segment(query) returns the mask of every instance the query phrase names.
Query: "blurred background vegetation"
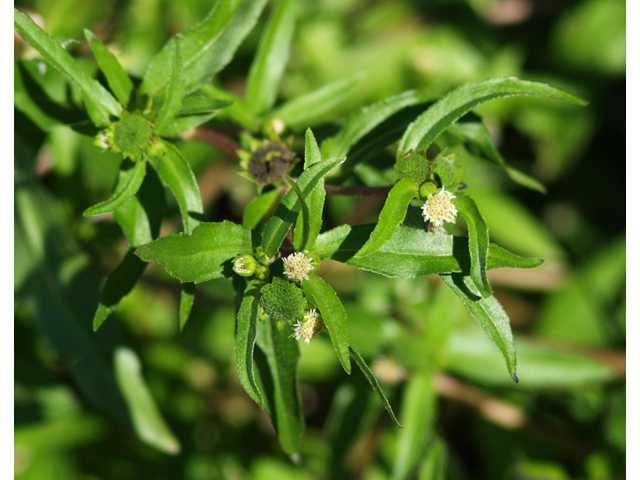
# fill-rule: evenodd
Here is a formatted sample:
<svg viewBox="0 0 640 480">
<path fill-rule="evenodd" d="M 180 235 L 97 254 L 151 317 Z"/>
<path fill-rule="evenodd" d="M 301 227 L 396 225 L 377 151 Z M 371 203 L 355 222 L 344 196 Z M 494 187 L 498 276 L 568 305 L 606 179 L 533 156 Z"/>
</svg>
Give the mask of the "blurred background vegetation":
<svg viewBox="0 0 640 480">
<path fill-rule="evenodd" d="M 533 271 L 499 270 L 489 274 L 496 294 L 510 316 L 517 337 L 519 386 L 511 382 L 500 356 L 458 300 L 437 277 L 395 281 L 326 261 L 321 272 L 346 302 L 350 337 L 366 359 L 371 361 L 404 425 L 411 423 L 416 407 L 404 403 L 407 380 L 420 371 L 436 372 L 437 416 L 432 430 L 410 432 L 421 447 L 418 471 L 402 473 L 403 432 L 394 427 L 361 377 L 344 374 L 326 337 L 301 346 L 301 387 L 306 423 L 302 466 L 294 466 L 280 450 L 268 419 L 241 389 L 234 367 L 234 305 L 232 285 L 224 279 L 199 285 L 193 314 L 184 334 L 178 334 L 178 284 L 159 268 L 149 267 L 141 282 L 97 334 L 90 329 L 102 282 L 122 258 L 126 244 L 113 217 L 90 219 L 81 216 L 83 209 L 109 196 L 120 161 L 118 155 L 100 152 L 90 139 L 64 128 L 43 132 L 19 110 L 15 111 L 16 200 L 15 209 L 15 475 L 21 479 L 276 479 L 399 478 L 599 480 L 625 478 L 625 62 L 625 0 L 301 0 L 291 57 L 281 88 L 282 101 L 360 71 L 365 75 L 357 90 L 314 127 L 317 137 L 354 109 L 411 88 L 440 95 L 465 82 L 510 75 L 547 82 L 591 101 L 586 109 L 542 99 L 503 99 L 477 109 L 508 162 L 546 183 L 548 195 L 517 188 L 501 171 L 476 160 L 471 152 L 460 152 L 468 187 L 488 222 L 492 240 L 520 254 L 545 258 L 543 266 Z M 133 75 L 138 77 L 169 36 L 199 22 L 211 10 L 212 0 L 23 0 L 14 2 L 90 65 L 94 61 L 81 31 L 86 27 L 106 42 Z M 113 378 L 113 349 L 125 344 L 139 355 L 144 378 L 182 449 L 172 457 L 140 442 L 126 422 L 126 409 Z M 197 172 L 208 221 L 239 220 L 255 188 L 235 173 L 238 167 L 222 152 L 200 141 L 179 141 L 179 147 Z M 382 203 L 377 199 L 329 196 L 325 226 L 375 221 Z M 239 94 L 271 5 L 217 82 Z M 21 74 L 38 68 L 35 51 L 15 36 L 16 99 L 21 95 Z M 39 88 L 61 103 L 67 91 L 51 68 Z M 162 235 L 179 230 L 179 211 L 170 198 Z"/>
</svg>

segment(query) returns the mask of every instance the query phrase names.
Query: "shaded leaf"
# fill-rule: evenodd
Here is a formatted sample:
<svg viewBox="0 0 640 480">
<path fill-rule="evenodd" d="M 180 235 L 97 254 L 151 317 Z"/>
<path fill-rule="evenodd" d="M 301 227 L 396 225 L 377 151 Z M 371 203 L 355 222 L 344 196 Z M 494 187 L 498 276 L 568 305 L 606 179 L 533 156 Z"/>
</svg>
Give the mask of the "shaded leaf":
<svg viewBox="0 0 640 480">
<path fill-rule="evenodd" d="M 195 283 L 186 283 L 182 285 L 180 298 L 179 309 L 179 325 L 180 331 L 183 331 L 189 318 L 194 303 L 195 297 Z"/>
<path fill-rule="evenodd" d="M 318 308 L 329 333 L 336 353 L 345 371 L 349 374 L 351 373 L 351 366 L 349 350 L 349 339 L 346 322 L 347 316 L 341 301 L 332 287 L 321 278 L 315 275 L 310 275 L 308 280 L 302 281 L 302 287 L 305 294 Z"/>
<path fill-rule="evenodd" d="M 493 295 L 487 298 L 482 298 L 471 278 L 460 274 L 453 274 L 449 275 L 441 275 L 444 281 L 462 301 L 474 318 L 480 325 L 488 336 L 497 346 L 501 352 L 506 363 L 508 371 L 514 381 L 519 382 L 516 373 L 516 353 L 509 318 L 500 304 Z"/>
<path fill-rule="evenodd" d="M 275 189 L 257 196 L 246 207 L 243 213 L 243 226 L 247 228 L 257 229 L 259 225 L 265 222 L 270 212 L 275 211 L 276 206 L 280 199 L 281 192 L 277 189 Z"/>
<path fill-rule="evenodd" d="M 137 255 L 145 261 L 157 263 L 161 265 L 173 276 L 177 278 L 182 282 L 190 282 L 199 283 L 231 274 L 232 269 L 231 260 L 237 256 L 252 253 L 251 231 L 231 222 L 226 221 L 219 223 L 203 223 L 196 227 L 191 234 L 181 233 L 162 237 L 148 244 L 138 247 Z"/>
<path fill-rule="evenodd" d="M 122 106 L 126 108 L 128 106 L 131 93 L 133 89 L 133 84 L 126 71 L 118 61 L 116 57 L 107 48 L 90 30 L 85 29 L 84 33 L 87 40 L 101 69 L 104 74 L 111 89 Z"/>
<path fill-rule="evenodd" d="M 493 293 L 486 274 L 489 249 L 489 233 L 488 228 L 473 199 L 466 195 L 459 193 L 453 201 L 458 210 L 459 214 L 463 216 L 467 224 L 469 239 L 469 248 L 471 263 L 470 275 L 483 297 L 488 297 Z"/>
<path fill-rule="evenodd" d="M 135 430 L 139 438 L 148 444 L 167 454 L 176 455 L 180 453 L 181 447 L 179 442 L 171 431 L 162 417 L 141 372 L 141 365 L 139 359 L 134 351 L 127 348 L 122 347 L 115 351 L 114 362 L 118 384 L 127 402 Z"/>
<path fill-rule="evenodd" d="M 412 199 L 418 196 L 418 186 L 411 180 L 406 178 L 399 181 L 390 191 L 384 205 L 375 228 L 371 234 L 369 239 L 355 255 L 355 259 L 364 257 L 376 251 L 385 243 L 390 240 L 393 235 L 406 216 L 407 209 Z"/>
<path fill-rule="evenodd" d="M 162 129 L 156 129 L 157 134 L 163 137 L 176 137 L 197 127 L 206 123 L 217 115 L 215 111 L 210 113 L 180 116 L 175 117 L 168 123 L 163 126 Z"/>
<path fill-rule="evenodd" d="M 256 54 L 248 74 L 245 100 L 248 106 L 254 114 L 259 115 L 271 109 L 275 102 L 281 78 L 288 60 L 291 41 L 294 29 L 296 4 L 295 0 L 279 0 L 262 35 Z"/>
<path fill-rule="evenodd" d="M 90 207 L 83 212 L 83 216 L 90 216 L 102 214 L 114 211 L 127 200 L 136 194 L 143 182 L 146 174 L 146 161 L 141 159 L 134 163 L 135 164 L 126 171 L 127 180 L 123 182 L 119 182 L 120 189 L 116 189 L 115 193 L 110 199 Z"/>
<path fill-rule="evenodd" d="M 417 480 L 446 480 L 447 476 L 447 448 L 445 442 L 438 437 L 431 442 L 425 455 L 420 465 Z"/>
<path fill-rule="evenodd" d="M 237 313 L 237 321 L 235 341 L 236 359 L 236 368 L 241 383 L 246 392 L 256 403 L 261 404 L 263 400 L 255 381 L 253 367 L 253 355 L 257 332 L 257 325 L 260 306 L 260 291 L 261 283 L 257 280 L 251 280 L 243 293 L 241 303 Z"/>
<path fill-rule="evenodd" d="M 183 73 L 182 60 L 180 50 L 180 42 L 174 39 L 171 43 L 171 61 L 170 65 L 171 71 L 171 75 L 169 79 L 167 94 L 164 102 L 160 110 L 155 118 L 155 131 L 161 131 L 172 122 L 180 109 L 185 90 L 185 83 Z"/>
<path fill-rule="evenodd" d="M 519 80 L 515 77 L 490 79 L 486 81 L 462 85 L 446 95 L 439 100 L 409 125 L 400 142 L 398 153 L 402 155 L 414 151 L 421 151 L 426 150 L 436 137 L 457 120 L 474 108 L 493 99 L 515 96 L 538 96 L 564 100 L 583 106 L 586 102 L 565 92 L 542 83 Z"/>
</svg>

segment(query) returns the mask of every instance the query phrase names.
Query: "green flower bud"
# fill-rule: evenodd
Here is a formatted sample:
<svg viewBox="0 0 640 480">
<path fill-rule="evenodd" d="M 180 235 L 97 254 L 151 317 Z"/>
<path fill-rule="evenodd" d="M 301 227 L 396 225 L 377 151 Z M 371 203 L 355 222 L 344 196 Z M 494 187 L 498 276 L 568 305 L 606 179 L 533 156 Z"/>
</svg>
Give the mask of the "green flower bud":
<svg viewBox="0 0 640 480">
<path fill-rule="evenodd" d="M 257 247 L 255 254 L 257 261 L 263 265 L 269 265 L 270 263 L 270 257 L 264 251 L 262 247 Z"/>
<path fill-rule="evenodd" d="M 265 280 L 269 278 L 270 274 L 270 270 L 268 266 L 264 265 L 258 265 L 255 270 L 255 275 L 258 279 Z"/>
<path fill-rule="evenodd" d="M 246 256 L 239 257 L 235 259 L 233 268 L 234 272 L 241 276 L 245 277 L 249 277 L 253 275 L 258 265 L 256 260 L 253 256 L 249 255 L 244 255 Z"/>
<path fill-rule="evenodd" d="M 425 199 L 431 194 L 435 193 L 437 190 L 437 186 L 434 182 L 428 181 L 426 182 L 425 182 L 420 185 L 419 192 L 420 198 Z"/>
</svg>

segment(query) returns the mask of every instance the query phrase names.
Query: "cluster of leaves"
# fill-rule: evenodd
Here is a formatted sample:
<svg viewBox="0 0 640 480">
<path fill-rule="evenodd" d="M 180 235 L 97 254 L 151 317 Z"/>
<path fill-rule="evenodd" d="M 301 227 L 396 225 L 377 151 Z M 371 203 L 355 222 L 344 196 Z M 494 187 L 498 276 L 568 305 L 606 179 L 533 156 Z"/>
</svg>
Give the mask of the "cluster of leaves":
<svg viewBox="0 0 640 480">
<path fill-rule="evenodd" d="M 141 83 L 132 80 L 116 59 L 90 31 L 85 34 L 110 90 L 89 75 L 61 45 L 16 9 L 15 28 L 55 68 L 68 77 L 80 94 L 89 120 L 68 121 L 25 96 L 19 98 L 18 107 L 44 128 L 65 125 L 96 137 L 97 145 L 123 155 L 113 197 L 84 211 L 86 216 L 113 212 L 127 239 L 128 253 L 106 282 L 93 320 L 96 331 L 140 279 L 148 261 L 159 264 L 183 283 L 180 304 L 180 327 L 184 328 L 194 302 L 194 285 L 219 278 L 231 278 L 237 295 L 236 358 L 239 379 L 250 397 L 263 406 L 272 418 L 283 450 L 295 460 L 300 456 L 303 427 L 297 372 L 299 346 L 290 333 L 293 321 L 304 321 L 305 310 L 317 308 L 325 323 L 339 361 L 348 374 L 354 360 L 395 422 L 399 424 L 376 378 L 347 335 L 347 313 L 334 289 L 314 273 L 299 283 L 285 278 L 283 259 L 297 251 L 315 260 L 314 271 L 325 258 L 389 277 L 402 278 L 439 274 L 502 352 L 510 376 L 517 381 L 515 348 L 508 317 L 493 294 L 486 271 L 495 268 L 535 268 L 542 260 L 521 257 L 489 242 L 489 230 L 473 198 L 464 192 L 462 169 L 447 149 L 466 144 L 485 159 L 502 167 L 512 180 L 532 189 L 545 190 L 536 180 L 507 165 L 493 143 L 485 127 L 468 112 L 492 99 L 515 96 L 543 96 L 584 104 L 580 99 L 544 84 L 506 77 L 464 85 L 436 101 L 410 90 L 351 113 L 340 130 L 319 144 L 309 128 L 304 135 L 304 166 L 296 180 L 288 178 L 294 163 L 292 155 L 276 178 L 256 178 L 245 161 L 246 174 L 268 190 L 255 197 L 244 213 L 243 224 L 203 222 L 203 203 L 191 166 L 170 140 L 212 119 L 218 112 L 244 128 L 248 146 L 261 136 L 272 146 L 266 153 L 292 148 L 279 137 L 284 132 L 297 133 L 344 98 L 357 85 L 358 77 L 337 82 L 276 107 L 277 90 L 286 64 L 295 20 L 295 2 L 282 0 L 273 11 L 250 70 L 244 100 L 210 83 L 213 77 L 228 64 L 241 41 L 249 33 L 265 5 L 265 0 L 246 0 L 242 2 L 221 2 L 202 23 L 171 39 L 151 63 Z M 376 224 L 343 225 L 322 232 L 326 180 L 345 185 L 351 174 L 382 150 L 397 143 L 395 179 Z M 124 349 L 117 353 L 116 369 L 139 432 L 150 432 L 144 421 L 159 426 L 153 435 L 140 434 L 145 440 L 170 453 L 180 449 L 161 419 L 139 373 L 139 364 L 134 353 Z M 427 226 L 417 205 L 441 187 L 455 194 L 455 205 L 467 226 L 468 238 Z M 411 380 L 402 409 L 411 436 L 429 422 L 432 408 L 420 408 L 419 399 L 433 398 L 433 378 L 426 371 Z M 183 219 L 183 233 L 158 238 L 165 205 L 163 185 L 175 196 Z M 417 461 L 417 450 L 404 448 L 396 476 L 404 479 Z M 258 268 L 250 278 L 233 270 L 235 259 L 253 257 Z M 263 155 L 260 162 L 275 162 L 273 156 Z M 254 144 L 249 160 L 262 148 Z M 439 456 L 437 443 L 429 455 Z"/>
</svg>

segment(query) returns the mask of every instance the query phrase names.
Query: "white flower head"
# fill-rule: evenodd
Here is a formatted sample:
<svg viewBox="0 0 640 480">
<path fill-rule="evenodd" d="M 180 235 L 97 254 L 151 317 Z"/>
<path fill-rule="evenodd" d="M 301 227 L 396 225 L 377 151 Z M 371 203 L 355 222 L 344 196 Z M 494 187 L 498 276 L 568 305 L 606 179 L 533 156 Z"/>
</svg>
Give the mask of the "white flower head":
<svg viewBox="0 0 640 480">
<path fill-rule="evenodd" d="M 302 252 L 296 252 L 283 259 L 284 267 L 284 273 L 288 279 L 300 282 L 303 280 L 308 280 L 309 278 L 308 274 L 315 268 L 312 263 L 312 259 L 308 257 Z"/>
<path fill-rule="evenodd" d="M 451 193 L 446 191 L 443 186 L 440 192 L 429 194 L 425 203 L 422 208 L 422 213 L 425 218 L 425 222 L 429 221 L 436 227 L 442 226 L 444 222 L 454 222 L 458 212 L 456 208 L 450 200 L 456 197 Z"/>
<path fill-rule="evenodd" d="M 316 309 L 311 309 L 308 315 L 305 315 L 305 321 L 301 322 L 298 320 L 294 326 L 294 334 L 296 341 L 303 337 L 306 343 L 310 343 L 311 339 L 319 335 L 325 329 L 325 325 L 322 319 Z"/>
</svg>

